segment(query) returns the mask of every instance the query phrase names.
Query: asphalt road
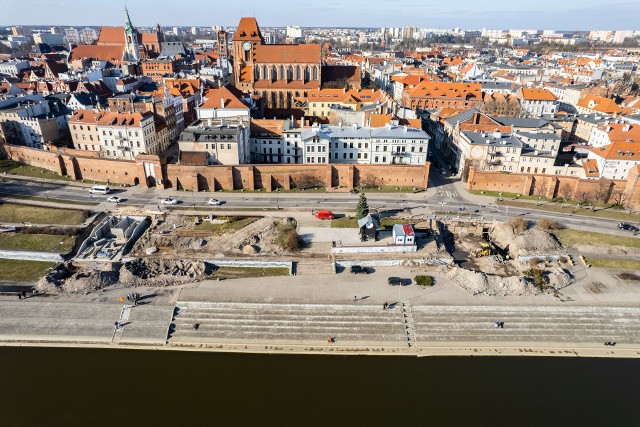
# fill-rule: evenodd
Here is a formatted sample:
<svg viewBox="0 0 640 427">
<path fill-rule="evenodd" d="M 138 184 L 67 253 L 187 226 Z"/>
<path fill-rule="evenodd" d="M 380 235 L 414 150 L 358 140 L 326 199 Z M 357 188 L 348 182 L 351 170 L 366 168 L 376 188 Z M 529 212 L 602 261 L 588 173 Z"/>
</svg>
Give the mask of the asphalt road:
<svg viewBox="0 0 640 427">
<path fill-rule="evenodd" d="M 126 200 L 120 205 L 145 206 L 159 205 L 162 198 L 173 197 L 179 201 L 178 206 L 206 208 L 209 198 L 218 198 L 224 203 L 220 208 L 226 210 L 261 209 L 329 209 L 337 212 L 354 210 L 359 196 L 346 193 L 246 193 L 240 192 L 210 193 L 188 193 L 169 190 L 147 189 L 137 187 L 125 188 L 117 188 L 109 195 L 91 195 L 87 189 L 74 186 L 4 179 L 0 183 L 0 196 L 20 195 L 88 203 L 102 203 L 97 209 L 107 209 L 111 204 L 106 201 L 109 196 L 116 195 Z M 627 236 L 633 236 L 630 232 L 617 229 L 618 220 L 586 217 L 569 213 L 546 212 L 534 209 L 500 206 L 493 203 L 474 203 L 464 196 L 454 179 L 443 177 L 436 171 L 432 171 L 429 191 L 417 193 L 367 193 L 370 208 L 381 211 L 388 211 L 409 209 L 413 216 L 427 218 L 437 212 L 442 216 L 454 217 L 460 215 L 471 215 L 486 219 L 507 220 L 518 216 L 535 221 L 545 218 L 555 220 L 566 227 L 588 231 L 602 231 Z"/>
</svg>

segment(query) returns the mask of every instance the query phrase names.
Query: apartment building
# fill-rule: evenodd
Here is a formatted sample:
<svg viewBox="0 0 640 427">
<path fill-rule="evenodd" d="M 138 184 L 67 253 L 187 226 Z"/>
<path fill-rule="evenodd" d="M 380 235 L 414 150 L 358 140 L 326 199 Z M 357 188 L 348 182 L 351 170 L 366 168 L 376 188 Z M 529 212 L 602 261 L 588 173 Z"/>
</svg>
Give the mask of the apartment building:
<svg viewBox="0 0 640 427">
<path fill-rule="evenodd" d="M 238 117 L 232 120 L 220 119 L 216 120 L 212 119 L 196 121 L 181 133 L 178 141 L 180 153 L 180 162 L 186 164 L 223 165 L 233 165 L 246 164 L 250 162 L 249 138 L 250 134 L 249 119 L 245 117 Z"/>
<path fill-rule="evenodd" d="M 589 152 L 587 158 L 594 161 L 597 166 L 597 171 L 600 177 L 610 179 L 626 179 L 630 171 L 640 164 L 640 148 L 638 144 L 634 142 L 614 142 L 614 143 L 596 148 L 592 148 Z"/>
<path fill-rule="evenodd" d="M 424 131 L 406 126 L 399 126 L 395 124 L 389 124 L 380 128 L 361 127 L 357 125 L 346 127 L 341 126 L 323 125 L 307 128 L 291 129 L 284 132 L 284 141 L 292 147 L 302 148 L 302 163 L 308 164 L 323 163 L 378 164 L 422 164 L 426 162 L 430 138 Z"/>
<path fill-rule="evenodd" d="M 61 140 L 68 136 L 67 110 L 54 106 L 40 95 L 26 95 L 19 97 L 12 97 L 0 100 L 0 141 L 4 140 L 8 143 L 42 149 L 44 144 Z"/>
<path fill-rule="evenodd" d="M 160 154 L 169 148 L 170 143 L 168 129 L 164 120 L 150 112 L 139 113 L 97 112 L 89 110 L 79 110 L 74 113 L 70 121 L 70 130 L 73 144 L 76 149 L 97 152 L 103 157 L 118 159 L 133 160 L 138 154 Z"/>
<path fill-rule="evenodd" d="M 589 139 L 588 144 L 594 147 L 603 147 L 617 142 L 634 143 L 638 143 L 640 147 L 640 126 L 638 125 L 627 123 L 621 123 L 616 120 L 615 122 L 610 122 L 608 121 L 596 127 L 592 128 L 592 132 Z"/>
<path fill-rule="evenodd" d="M 558 104 L 557 97 L 547 89 L 522 88 L 518 90 L 517 95 L 516 95 L 520 102 L 522 113 L 532 117 L 540 117 L 543 115 L 555 114 L 558 110 Z"/>
</svg>

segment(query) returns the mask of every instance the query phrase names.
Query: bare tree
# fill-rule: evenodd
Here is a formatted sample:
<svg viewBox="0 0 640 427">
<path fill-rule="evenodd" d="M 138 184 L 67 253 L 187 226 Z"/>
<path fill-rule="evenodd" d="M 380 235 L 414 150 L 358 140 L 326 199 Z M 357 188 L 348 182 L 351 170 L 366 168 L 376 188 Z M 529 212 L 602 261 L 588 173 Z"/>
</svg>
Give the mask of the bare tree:
<svg viewBox="0 0 640 427">
<path fill-rule="evenodd" d="M 540 185 L 536 185 L 535 189 L 534 190 L 534 194 L 539 197 L 536 201 L 536 205 L 538 205 L 541 198 L 545 197 L 547 190 L 548 186 L 545 182 L 541 182 Z"/>
<path fill-rule="evenodd" d="M 300 176 L 296 183 L 297 188 L 301 189 L 301 190 L 320 187 L 325 184 L 318 177 L 311 175 L 305 174 Z"/>
<path fill-rule="evenodd" d="M 572 195 L 572 191 L 570 187 L 568 186 L 561 186 L 558 191 L 558 196 L 560 197 L 561 201 L 561 208 L 565 207 L 564 206 L 564 203 L 569 200 Z"/>
<path fill-rule="evenodd" d="M 379 182 L 376 176 L 372 174 L 367 174 L 364 178 L 360 180 L 360 187 L 363 188 L 372 188 L 377 187 L 379 186 Z"/>
<path fill-rule="evenodd" d="M 627 197 L 630 195 L 622 189 L 616 187 L 611 193 L 609 198 L 609 202 L 613 204 L 614 206 L 618 206 L 622 207 L 625 205 Z"/>
<path fill-rule="evenodd" d="M 611 183 L 609 180 L 601 179 L 598 186 L 593 194 L 593 203 L 591 208 L 594 212 L 597 203 L 604 203 L 608 200 L 611 190 Z"/>
<path fill-rule="evenodd" d="M 593 200 L 593 195 L 591 192 L 585 191 L 581 191 L 575 194 L 575 196 L 577 201 L 579 202 L 578 207 L 582 206 L 583 204 L 587 204 L 591 203 L 591 200 Z M 574 210 L 575 213 L 577 210 L 577 206 Z"/>
</svg>

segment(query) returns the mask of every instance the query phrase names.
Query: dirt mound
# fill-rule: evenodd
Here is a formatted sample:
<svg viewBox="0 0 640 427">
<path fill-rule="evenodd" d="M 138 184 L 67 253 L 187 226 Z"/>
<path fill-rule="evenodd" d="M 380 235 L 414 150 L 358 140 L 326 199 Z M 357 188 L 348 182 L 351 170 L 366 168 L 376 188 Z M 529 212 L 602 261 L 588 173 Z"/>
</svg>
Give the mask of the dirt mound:
<svg viewBox="0 0 640 427">
<path fill-rule="evenodd" d="M 212 271 L 212 267 L 201 261 L 174 260 L 156 259 L 138 259 L 125 263 L 120 273 L 120 280 L 125 283 L 136 286 L 169 286 L 198 281 L 204 279 L 206 275 Z"/>
<path fill-rule="evenodd" d="M 557 270 L 550 272 L 546 275 L 547 283 L 548 286 L 556 290 L 558 290 L 566 287 L 573 283 L 573 279 L 564 269 L 558 268 Z"/>
<path fill-rule="evenodd" d="M 505 296 L 523 296 L 537 295 L 542 292 L 529 281 L 522 277 L 501 277 L 479 272 L 475 272 L 458 267 L 452 267 L 445 272 L 446 277 L 453 281 L 474 295 Z"/>
<path fill-rule="evenodd" d="M 548 232 L 538 229 L 529 229 L 519 236 L 515 233 L 509 224 L 502 223 L 494 227 L 490 234 L 494 243 L 510 253 L 512 257 L 516 258 L 520 256 L 535 255 L 544 255 L 557 252 L 561 247 L 556 239 Z"/>
<path fill-rule="evenodd" d="M 51 293 L 86 293 L 105 288 L 118 282 L 121 264 L 117 263 L 109 264 L 102 268 L 79 268 L 70 262 L 59 265 L 55 270 L 50 272 L 46 275 L 37 283 L 36 287 L 40 292 Z"/>
</svg>

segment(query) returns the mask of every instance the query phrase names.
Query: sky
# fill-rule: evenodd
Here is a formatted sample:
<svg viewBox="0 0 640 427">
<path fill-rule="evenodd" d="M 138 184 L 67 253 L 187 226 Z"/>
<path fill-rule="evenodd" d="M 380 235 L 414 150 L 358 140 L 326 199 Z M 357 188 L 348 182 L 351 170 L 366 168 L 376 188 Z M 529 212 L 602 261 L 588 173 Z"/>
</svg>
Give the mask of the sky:
<svg viewBox="0 0 640 427">
<path fill-rule="evenodd" d="M 236 26 L 241 16 L 256 16 L 260 27 L 296 25 L 311 27 L 386 27 L 415 26 L 420 28 L 511 29 L 537 29 L 582 30 L 603 29 L 640 30 L 640 0 L 471 0 L 441 1 L 419 0 L 322 0 L 301 2 L 278 0 L 129 0 L 127 5 L 134 26 L 150 26 L 159 23 L 163 26 Z M 0 0 L 0 27 L 14 25 L 122 25 L 124 2 L 97 0 Z"/>
</svg>

